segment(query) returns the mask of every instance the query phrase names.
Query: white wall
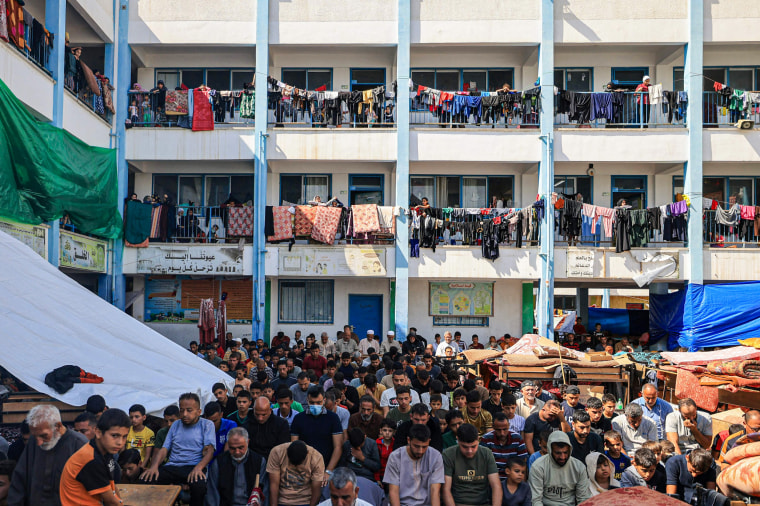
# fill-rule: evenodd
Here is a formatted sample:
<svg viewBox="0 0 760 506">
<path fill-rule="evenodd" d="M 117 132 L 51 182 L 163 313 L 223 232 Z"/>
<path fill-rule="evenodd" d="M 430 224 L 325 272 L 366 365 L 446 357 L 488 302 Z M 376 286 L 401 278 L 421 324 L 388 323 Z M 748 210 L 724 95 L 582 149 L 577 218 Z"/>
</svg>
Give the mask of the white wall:
<svg viewBox="0 0 760 506">
<path fill-rule="evenodd" d="M 410 130 L 410 161 L 434 161 L 523 162 L 534 163 L 540 160 L 542 143 L 540 142 L 538 129 L 510 129 L 506 134 L 504 130 L 488 129 L 479 130 L 469 129 L 421 129 L 415 128 Z"/>
<path fill-rule="evenodd" d="M 199 341 L 199 332 L 196 324 L 173 324 L 151 323 L 144 324 L 176 343 L 184 347 L 189 348 L 190 341 Z M 228 324 L 228 332 L 232 333 L 234 338 L 248 338 L 250 341 L 252 334 L 252 325 L 248 324 L 244 325 L 234 324 Z"/>
<path fill-rule="evenodd" d="M 112 42 L 115 40 L 114 27 L 114 0 L 68 0 L 70 4 L 83 18 L 104 42 Z"/>
<path fill-rule="evenodd" d="M 68 91 L 64 91 L 63 116 L 63 127 L 84 142 L 93 146 L 104 147 L 110 147 L 110 138 L 111 126 L 84 104 L 80 103 L 78 99 L 72 96 Z"/>
<path fill-rule="evenodd" d="M 177 128 L 133 128 L 126 131 L 126 160 L 163 160 L 167 161 L 186 160 L 240 160 L 253 159 L 255 146 L 253 128 L 245 128 L 225 127 L 218 128 L 213 131 L 194 132 L 189 129 Z"/>
<path fill-rule="evenodd" d="M 350 128 L 332 129 L 295 129 L 271 129 L 267 142 L 267 160 L 291 160 L 356 161 L 395 161 L 397 157 L 397 147 L 396 130 L 390 128 L 356 129 Z"/>
<path fill-rule="evenodd" d="M 303 337 L 312 332 L 318 336 L 323 332 L 327 332 L 334 339 L 338 330 L 342 331 L 344 325 L 348 323 L 349 313 L 349 294 L 366 294 L 383 295 L 383 334 L 389 330 L 390 321 L 389 317 L 390 307 L 390 280 L 386 279 L 354 278 L 336 278 L 334 282 L 334 316 L 332 324 L 291 324 L 279 323 L 279 279 L 285 280 L 289 278 L 271 278 L 272 295 L 271 300 L 270 316 L 271 320 L 270 327 L 273 336 L 280 330 L 291 336 L 294 335 L 295 330 L 301 330 Z M 374 329 L 377 334 L 380 329 Z"/>
<path fill-rule="evenodd" d="M 53 79 L 25 58 L 8 43 L 1 41 L 0 46 L 0 78 L 22 102 L 39 116 L 48 120 L 52 119 L 53 99 Z"/>
<path fill-rule="evenodd" d="M 435 342 L 433 338 L 436 333 L 442 334 L 448 330 L 452 332 L 460 331 L 465 342 L 470 344 L 472 334 L 477 334 L 481 343 L 485 345 L 491 335 L 500 336 L 506 333 L 518 336 L 522 335 L 522 282 L 515 280 L 496 280 L 494 287 L 494 316 L 489 318 L 489 327 L 451 327 L 433 326 L 433 317 L 429 315 L 429 285 L 427 279 L 409 279 L 409 301 L 417 301 L 409 306 L 409 326 L 417 328 L 419 334 L 426 338 L 429 344 Z"/>
<path fill-rule="evenodd" d="M 757 40 L 757 27 L 760 20 L 760 4 L 754 0 L 735 0 L 727 1 L 705 0 L 704 5 L 704 37 L 706 42 L 730 41 L 743 42 Z"/>
</svg>

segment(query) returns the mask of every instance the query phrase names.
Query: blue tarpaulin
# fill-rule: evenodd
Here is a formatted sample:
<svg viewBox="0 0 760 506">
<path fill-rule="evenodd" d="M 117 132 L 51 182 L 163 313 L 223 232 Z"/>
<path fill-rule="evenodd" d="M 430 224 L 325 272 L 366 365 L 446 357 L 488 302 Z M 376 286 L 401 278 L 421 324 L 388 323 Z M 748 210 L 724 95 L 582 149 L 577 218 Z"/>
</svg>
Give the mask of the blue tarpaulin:
<svg viewBox="0 0 760 506">
<path fill-rule="evenodd" d="M 602 329 L 618 335 L 639 335 L 649 330 L 649 318 L 647 310 L 612 309 L 608 308 L 588 308 L 589 328 L 593 329 L 594 325 L 598 323 L 602 324 Z"/>
<path fill-rule="evenodd" d="M 650 330 L 652 342 L 667 335 L 669 350 L 680 346 L 686 347 L 693 352 L 703 348 L 733 346 L 741 339 L 756 337 L 760 337 L 760 282 L 750 282 L 702 285 L 690 283 L 686 289 L 666 295 L 650 295 Z"/>
</svg>

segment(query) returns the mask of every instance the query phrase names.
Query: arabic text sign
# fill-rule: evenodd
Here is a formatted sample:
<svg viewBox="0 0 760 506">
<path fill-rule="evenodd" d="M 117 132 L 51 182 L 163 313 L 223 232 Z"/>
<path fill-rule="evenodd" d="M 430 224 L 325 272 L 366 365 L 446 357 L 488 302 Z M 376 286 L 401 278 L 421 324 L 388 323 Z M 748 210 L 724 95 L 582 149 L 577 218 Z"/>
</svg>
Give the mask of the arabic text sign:
<svg viewBox="0 0 760 506">
<path fill-rule="evenodd" d="M 41 225 L 37 226 L 33 225 L 19 223 L 8 220 L 4 220 L 0 222 L 0 230 L 8 234 L 17 239 L 32 249 L 36 253 L 47 260 L 48 256 L 47 245 L 47 227 Z"/>
<path fill-rule="evenodd" d="M 215 276 L 238 275 L 251 275 L 251 262 L 244 259 L 244 249 L 240 249 L 236 246 L 216 245 L 163 245 L 137 249 L 137 263 L 136 272 L 147 274 L 190 274 Z"/>
<path fill-rule="evenodd" d="M 594 271 L 595 253 L 591 250 L 577 250 L 569 249 L 567 253 L 567 266 L 566 273 L 568 278 L 594 278 Z"/>
<path fill-rule="evenodd" d="M 478 317 L 493 316 L 493 283 L 457 282 L 433 282 L 429 283 L 430 311 L 430 316 L 474 316 Z"/>
<path fill-rule="evenodd" d="M 60 266 L 65 267 L 102 273 L 107 273 L 108 246 L 106 241 L 69 232 L 70 231 L 60 230 Z"/>
<path fill-rule="evenodd" d="M 377 276 L 382 277 L 386 275 L 386 248 L 360 247 L 320 248 L 296 247 L 290 252 L 283 250 L 279 253 L 280 263 L 280 273 L 286 275 L 334 276 Z"/>
</svg>

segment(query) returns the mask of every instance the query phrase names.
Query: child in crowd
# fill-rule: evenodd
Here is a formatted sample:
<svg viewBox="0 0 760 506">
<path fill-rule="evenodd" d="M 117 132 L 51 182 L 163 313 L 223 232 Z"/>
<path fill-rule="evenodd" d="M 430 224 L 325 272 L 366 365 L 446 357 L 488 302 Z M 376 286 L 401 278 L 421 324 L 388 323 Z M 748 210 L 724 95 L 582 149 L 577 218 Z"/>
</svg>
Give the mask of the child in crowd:
<svg viewBox="0 0 760 506">
<path fill-rule="evenodd" d="M 270 402 L 270 403 L 274 403 L 275 402 L 274 395 L 274 390 L 271 384 L 267 383 L 266 385 L 263 385 L 262 390 L 262 395 L 267 398 Z"/>
<path fill-rule="evenodd" d="M 664 465 L 667 463 L 668 459 L 672 457 L 675 453 L 675 445 L 670 441 L 666 439 L 659 441 L 661 448 L 660 462 Z"/>
<path fill-rule="evenodd" d="M 246 427 L 250 410 L 250 406 L 252 405 L 253 399 L 252 393 L 246 390 L 242 390 L 236 397 L 236 402 L 238 410 L 229 415 L 227 418 L 237 423 L 238 427 Z"/>
<path fill-rule="evenodd" d="M 249 389 L 252 397 L 252 400 L 256 399 L 262 395 L 263 387 L 261 383 L 257 381 L 252 383 Z"/>
<path fill-rule="evenodd" d="M 466 410 L 467 401 L 466 400 L 467 392 L 462 388 L 457 388 L 453 394 L 453 404 L 454 404 L 453 408 L 463 412 Z"/>
<path fill-rule="evenodd" d="M 386 418 L 381 422 L 380 429 L 380 436 L 376 441 L 380 456 L 381 467 L 379 471 L 375 472 L 374 477 L 376 481 L 382 481 L 389 456 L 393 451 L 395 438 L 394 437 L 396 423 L 392 420 Z"/>
<path fill-rule="evenodd" d="M 227 361 L 223 361 L 219 364 L 218 368 L 222 371 L 225 372 L 229 372 L 229 364 Z"/>
<path fill-rule="evenodd" d="M 589 487 L 591 495 L 595 496 L 613 489 L 620 488 L 620 482 L 613 477 L 614 466 L 609 457 L 603 454 L 596 452 L 590 452 L 585 459 L 585 463 L 590 483 Z"/>
<path fill-rule="evenodd" d="M 431 415 L 439 419 L 444 419 L 448 411 L 441 408 L 443 403 L 441 394 L 437 393 L 430 396 L 430 405 Z"/>
<path fill-rule="evenodd" d="M 243 386 L 244 385 L 235 385 L 233 388 L 233 392 L 232 397 L 236 399 L 238 394 L 245 389 Z"/>
<path fill-rule="evenodd" d="M 160 450 L 163 446 L 165 440 L 171 425 L 179 419 L 179 408 L 175 405 L 170 405 L 163 411 L 163 417 L 166 424 L 163 428 L 159 429 L 156 433 L 155 440 L 155 445 L 156 451 Z M 141 462 L 143 468 L 147 468 L 145 462 Z"/>
<path fill-rule="evenodd" d="M 240 385 L 245 389 L 249 389 L 251 384 L 251 380 L 245 377 L 246 370 L 246 366 L 242 364 L 238 364 L 236 368 L 236 373 L 235 384 Z"/>
<path fill-rule="evenodd" d="M 524 432 L 525 418 L 517 414 L 516 415 L 517 404 L 516 397 L 512 394 L 504 394 L 501 399 L 501 406 L 509 421 L 509 427 L 512 432 L 518 433 L 522 436 Z"/>
<path fill-rule="evenodd" d="M 126 442 L 126 449 L 137 449 L 140 453 L 143 464 L 143 468 L 147 467 L 155 444 L 155 433 L 144 425 L 147 418 L 145 407 L 139 404 L 135 404 L 129 408 L 129 416 L 131 423 Z"/>
<path fill-rule="evenodd" d="M 659 459 L 652 450 L 643 446 L 635 452 L 632 465 L 623 472 L 621 479 L 621 486 L 625 487 L 644 486 L 662 493 L 666 493 L 667 475 L 666 470 L 663 466 L 658 464 Z"/>
<path fill-rule="evenodd" d="M 603 415 L 611 424 L 612 419 L 616 416 L 615 410 L 616 406 L 616 399 L 614 395 L 609 393 L 605 393 L 602 398 L 603 408 Z"/>
<path fill-rule="evenodd" d="M 662 448 L 661 444 L 657 441 L 645 441 L 640 447 L 651 450 L 656 457 L 659 465 L 661 463 L 660 460 L 661 460 Z"/>
<path fill-rule="evenodd" d="M 532 496 L 530 487 L 525 481 L 527 474 L 527 465 L 525 459 L 520 457 L 509 457 L 506 463 L 505 472 L 507 479 L 502 482 L 503 496 L 502 504 L 512 506 L 530 506 L 532 503 Z"/>
<path fill-rule="evenodd" d="M 132 99 L 131 106 L 130 104 L 129 111 L 130 120 L 134 126 L 139 120 L 138 116 L 138 112 L 137 99 Z"/>
<path fill-rule="evenodd" d="M 604 443 L 607 451 L 605 453 L 615 466 L 614 478 L 619 481 L 624 470 L 631 465 L 631 461 L 629 457 L 622 452 L 623 448 L 622 435 L 616 431 L 612 430 L 605 433 L 604 436 Z"/>
<path fill-rule="evenodd" d="M 118 463 L 121 469 L 121 475 L 120 484 L 138 484 L 139 476 L 145 466 L 142 462 L 140 452 L 135 448 L 123 451 L 119 456 Z"/>
<path fill-rule="evenodd" d="M 548 439 L 551 433 L 550 431 L 541 431 L 539 434 L 539 451 L 534 452 L 529 458 L 527 464 L 528 470 L 530 470 L 531 465 L 539 458 L 547 454 L 548 452 Z"/>
</svg>

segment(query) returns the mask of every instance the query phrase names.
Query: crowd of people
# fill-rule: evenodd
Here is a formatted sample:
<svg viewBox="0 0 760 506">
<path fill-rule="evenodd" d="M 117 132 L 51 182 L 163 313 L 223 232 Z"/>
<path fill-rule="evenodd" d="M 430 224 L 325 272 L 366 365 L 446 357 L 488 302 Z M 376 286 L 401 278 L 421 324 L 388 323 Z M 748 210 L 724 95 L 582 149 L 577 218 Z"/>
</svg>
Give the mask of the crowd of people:
<svg viewBox="0 0 760 506">
<path fill-rule="evenodd" d="M 323 506 L 406 505 L 574 506 L 611 488 L 643 486 L 689 503 L 697 492 L 712 495 L 712 505 L 724 499 L 715 489 L 723 457 L 740 435 L 760 431 L 760 411 L 748 411 L 744 423 L 714 436 L 709 415 L 699 412 L 692 399 L 681 399 L 676 407 L 657 397 L 657 388 L 649 383 L 621 413 L 613 394 L 590 398 L 582 404 L 578 385 L 560 385 L 559 389 L 529 380 L 517 384 L 472 377 L 445 351 L 459 345 L 455 336 L 447 332 L 436 350 L 413 330 L 402 344 L 391 331 L 382 341 L 371 331 L 360 341 L 348 325 L 335 341 L 326 334 L 291 338 L 280 332 L 269 345 L 230 338 L 222 348 L 217 341 L 201 349 L 194 341 L 188 351 L 225 371 L 235 380 L 211 386 L 216 400 L 203 404 L 197 394 L 187 393 L 163 411 L 163 420 L 149 417 L 142 405 L 110 409 L 102 397 L 93 395 L 71 429 L 65 426 L 56 407 L 45 403 L 30 410 L 22 427 L 23 438 L 13 443 L 0 463 L 0 500 L 9 505 L 121 505 L 116 483 L 182 485 L 182 500 L 194 506 L 247 505 L 252 494 L 261 493 L 262 504 Z"/>
</svg>

